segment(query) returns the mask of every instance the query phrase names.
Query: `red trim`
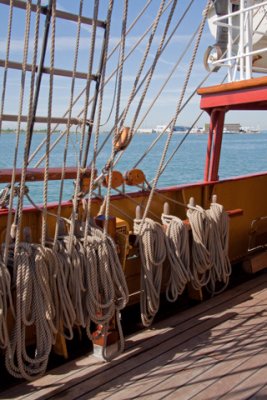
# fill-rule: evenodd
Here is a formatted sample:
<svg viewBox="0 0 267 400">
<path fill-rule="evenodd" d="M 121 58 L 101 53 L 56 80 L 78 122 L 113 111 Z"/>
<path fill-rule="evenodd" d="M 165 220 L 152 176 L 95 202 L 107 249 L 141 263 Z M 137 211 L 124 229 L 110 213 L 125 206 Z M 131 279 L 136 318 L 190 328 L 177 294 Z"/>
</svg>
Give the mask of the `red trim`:
<svg viewBox="0 0 267 400">
<path fill-rule="evenodd" d="M 241 90 L 237 90 L 229 92 L 209 94 L 203 94 L 201 98 L 200 107 L 205 110 L 210 109 L 217 107 L 227 107 L 228 110 L 234 109 L 237 110 L 241 110 L 258 109 L 267 110 L 267 87 L 259 87 L 257 88 L 252 88 Z"/>
<path fill-rule="evenodd" d="M 214 145 L 211 158 L 210 171 L 209 181 L 219 180 L 218 174 L 220 157 L 221 150 L 222 138 L 224 123 L 225 111 L 223 110 L 219 110 L 216 114 L 216 123 L 214 131 Z"/>
</svg>

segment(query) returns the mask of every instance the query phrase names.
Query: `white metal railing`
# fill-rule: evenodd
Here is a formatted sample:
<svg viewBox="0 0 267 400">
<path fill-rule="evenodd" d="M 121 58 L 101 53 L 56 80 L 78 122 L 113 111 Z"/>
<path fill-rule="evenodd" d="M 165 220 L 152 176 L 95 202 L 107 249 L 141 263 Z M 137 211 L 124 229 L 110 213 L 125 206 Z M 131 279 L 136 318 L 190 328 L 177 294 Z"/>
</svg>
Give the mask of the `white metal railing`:
<svg viewBox="0 0 267 400">
<path fill-rule="evenodd" d="M 205 62 L 209 67 L 217 69 L 221 67 L 228 67 L 228 82 L 239 80 L 249 79 L 253 77 L 253 72 L 262 73 L 267 74 L 267 1 L 251 0 L 244 0 L 236 1 L 228 0 L 228 12 L 221 15 L 211 16 L 213 25 L 217 26 L 216 33 L 219 27 L 227 28 L 228 32 L 227 49 L 223 55 L 218 45 L 210 46 Z M 239 8 L 233 11 L 233 2 Z M 216 11 L 215 5 L 213 12 Z"/>
</svg>

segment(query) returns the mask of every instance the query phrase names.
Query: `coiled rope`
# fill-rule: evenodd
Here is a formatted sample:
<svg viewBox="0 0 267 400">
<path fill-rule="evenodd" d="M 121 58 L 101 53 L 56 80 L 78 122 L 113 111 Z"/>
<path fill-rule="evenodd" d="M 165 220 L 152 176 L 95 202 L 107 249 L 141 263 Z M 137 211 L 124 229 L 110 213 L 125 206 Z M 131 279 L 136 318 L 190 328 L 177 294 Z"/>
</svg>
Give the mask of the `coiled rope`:
<svg viewBox="0 0 267 400">
<path fill-rule="evenodd" d="M 192 253 L 192 257 L 191 270 L 192 278 L 191 282 L 193 287 L 198 290 L 209 282 L 210 278 L 211 261 L 210 257 L 209 244 L 210 224 L 210 220 L 208 215 L 202 207 L 198 206 L 194 207 L 190 207 L 187 212 L 187 216 L 189 220 L 192 232 L 193 239 L 191 248 Z"/>
<path fill-rule="evenodd" d="M 91 233 L 88 237 L 86 243 L 85 251 L 88 263 L 86 279 L 87 288 L 85 302 L 87 313 L 87 335 L 92 338 L 90 330 L 91 321 L 98 325 L 101 324 L 104 328 L 104 337 L 106 340 L 108 327 L 111 319 L 115 316 L 117 321 L 117 325 L 119 334 L 119 348 L 117 354 L 122 352 L 124 348 L 124 339 L 119 316 L 121 311 L 127 304 L 129 297 L 128 289 L 124 273 L 118 257 L 116 248 L 113 240 L 101 230 L 97 228 L 91 227 Z M 110 360 L 105 343 L 103 350 L 103 356 L 105 360 Z"/>
<path fill-rule="evenodd" d="M 187 214 L 191 226 L 193 239 L 192 246 L 192 284 L 195 289 L 199 289 L 203 286 L 207 286 L 207 288 L 213 295 L 219 293 L 225 289 L 229 282 L 229 277 L 231 273 L 231 266 L 228 254 L 229 226 L 229 218 L 223 207 L 214 200 L 211 204 L 209 210 L 205 210 L 199 206 L 189 208 Z M 218 291 L 216 291 L 216 282 L 223 282 L 223 287 Z"/>
<path fill-rule="evenodd" d="M 19 244 L 14 258 L 15 280 L 17 293 L 16 300 L 16 316 L 14 328 L 10 340 L 10 344 L 6 350 L 5 359 L 6 367 L 10 374 L 17 378 L 24 378 L 28 380 L 35 379 L 43 375 L 46 370 L 49 356 L 54 340 L 56 329 L 53 323 L 55 312 L 55 308 L 52 301 L 52 297 L 48 282 L 51 271 L 48 270 L 47 264 L 43 262 L 42 246 L 35 246 L 25 243 Z M 29 326 L 35 329 L 36 335 L 36 347 L 32 357 L 27 353 L 26 344 L 26 331 Z"/>
<path fill-rule="evenodd" d="M 151 325 L 156 314 L 159 308 L 162 277 L 162 268 L 166 255 L 165 236 L 161 225 L 148 218 L 144 220 L 138 219 L 134 219 L 134 233 L 138 236 L 139 248 L 141 260 L 140 287 L 140 299 L 141 317 L 143 325 L 147 327 Z"/>
<path fill-rule="evenodd" d="M 212 295 L 217 294 L 223 291 L 228 285 L 229 281 L 229 277 L 232 271 L 231 264 L 228 255 L 229 227 L 229 218 L 227 214 L 224 210 L 223 206 L 213 201 L 210 206 L 210 210 L 208 210 L 210 219 L 210 228 L 211 230 L 209 239 L 209 243 L 210 257 L 212 266 L 210 276 L 210 281 L 208 287 L 212 294 Z M 216 291 L 216 282 L 223 282 L 223 286 L 220 290 Z"/>
<path fill-rule="evenodd" d="M 0 259 L 0 348 L 5 349 L 9 346 L 9 336 L 7 324 L 7 317 L 9 306 L 14 316 L 14 311 L 11 293 L 11 278 L 8 269 Z"/>
<path fill-rule="evenodd" d="M 180 218 L 170 215 L 162 214 L 162 222 L 166 227 L 166 245 L 167 255 L 170 265 L 170 274 L 166 289 L 166 297 L 168 301 L 173 302 L 177 300 L 178 296 L 182 294 L 187 283 L 191 280 L 190 263 L 189 238 L 188 229 Z"/>
</svg>

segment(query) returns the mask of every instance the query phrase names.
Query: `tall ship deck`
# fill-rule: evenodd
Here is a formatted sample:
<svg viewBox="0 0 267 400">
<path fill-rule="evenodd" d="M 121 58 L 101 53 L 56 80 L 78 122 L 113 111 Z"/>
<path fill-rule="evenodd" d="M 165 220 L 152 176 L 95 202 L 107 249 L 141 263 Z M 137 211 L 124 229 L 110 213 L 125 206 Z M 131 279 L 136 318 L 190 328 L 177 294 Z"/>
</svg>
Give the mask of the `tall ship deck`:
<svg viewBox="0 0 267 400">
<path fill-rule="evenodd" d="M 0 363 L 9 384 L 0 386 L 0 398 L 79 399 L 95 398 L 204 399 L 226 398 L 233 399 L 266 398 L 266 351 L 265 347 L 267 240 L 267 168 L 254 173 L 220 179 L 221 157 L 226 120 L 232 113 L 241 112 L 246 121 L 255 111 L 260 123 L 264 127 L 264 113 L 267 109 L 267 2 L 258 0 L 160 1 L 149 0 L 137 9 L 128 0 L 116 1 L 73 2 L 67 10 L 54 0 L 49 0 L 45 6 L 40 0 L 0 0 L 0 14 L 6 34 L 4 57 L 0 61 L 1 75 L 0 138 L 13 127 L 9 146 L 0 148 L 0 312 Z M 191 155 L 188 171 L 178 162 L 183 146 L 193 128 L 206 116 L 210 119 L 201 181 L 179 184 L 180 174 L 195 169 L 196 153 Z M 162 116 L 166 122 L 157 135 L 150 135 L 147 148 L 141 143 L 132 150 L 141 126 L 155 126 Z M 192 120 L 182 135 L 175 135 L 176 127 L 184 126 L 182 119 L 185 109 Z M 138 310 L 138 330 L 130 335 L 128 329 L 135 318 L 134 310 Z M 183 35 L 183 48 L 177 48 L 177 35 Z M 204 67 L 200 74 L 199 53 L 203 54 Z M 36 141 L 36 128 L 43 131 L 43 138 Z M 53 359 L 60 360 L 60 367 L 51 366 Z M 170 185 L 160 185 L 163 174 Z M 235 276 L 243 283 L 233 287 Z M 145 158 L 149 170 L 141 169 Z M 207 47 L 207 38 L 215 43 Z M 151 148 L 158 149 L 151 158 Z M 192 307 L 182 307 L 183 300 Z M 189 33 L 193 22 L 196 30 Z M 108 132 L 102 136 L 103 126 Z M 232 160 L 233 171 L 237 160 Z"/>
</svg>

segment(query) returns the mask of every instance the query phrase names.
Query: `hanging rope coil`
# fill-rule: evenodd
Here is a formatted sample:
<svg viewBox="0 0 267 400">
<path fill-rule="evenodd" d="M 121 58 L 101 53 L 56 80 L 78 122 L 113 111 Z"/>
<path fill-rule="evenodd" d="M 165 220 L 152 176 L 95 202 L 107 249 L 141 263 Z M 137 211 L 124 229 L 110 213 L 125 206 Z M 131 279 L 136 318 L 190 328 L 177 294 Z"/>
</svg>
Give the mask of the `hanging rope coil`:
<svg viewBox="0 0 267 400">
<path fill-rule="evenodd" d="M 53 249 L 48 247 L 40 247 L 40 252 L 39 257 L 42 257 L 42 262 L 46 263 L 47 268 L 51 270 L 51 274 L 49 276 L 49 286 L 51 291 L 52 301 L 55 307 L 54 322 L 57 332 L 70 341 L 73 337 L 73 328 L 76 318 L 75 309 L 71 299 L 67 284 L 68 270 L 68 264 L 65 257 L 60 251 L 60 244 L 57 242 L 53 247 Z"/>
<path fill-rule="evenodd" d="M 140 297 L 141 317 L 143 325 L 147 327 L 151 325 L 156 314 L 159 308 L 162 277 L 162 266 L 166 256 L 165 236 L 160 224 L 148 218 L 144 220 L 138 219 L 134 219 L 134 233 L 138 236 L 139 248 L 141 260 L 141 271 L 140 275 L 141 279 L 140 288 Z"/>
<path fill-rule="evenodd" d="M 220 204 L 212 202 L 209 210 L 205 210 L 199 206 L 189 208 L 187 214 L 191 226 L 193 239 L 192 246 L 192 284 L 195 289 L 199 289 L 203 286 L 209 285 L 206 287 L 213 295 L 219 293 L 225 289 L 229 282 L 229 277 L 231 273 L 231 266 L 228 254 L 229 226 L 229 217 Z M 216 291 L 216 282 L 223 282 L 222 290 Z"/>
<path fill-rule="evenodd" d="M 9 336 L 7 324 L 7 317 L 9 306 L 14 316 L 14 311 L 11 293 L 11 278 L 8 269 L 0 259 L 0 348 L 4 349 L 9 346 Z"/>
<path fill-rule="evenodd" d="M 210 210 L 208 210 L 211 224 L 210 227 L 211 230 L 209 238 L 209 245 L 211 262 L 212 266 L 209 285 L 208 287 L 213 295 L 219 293 L 224 290 L 227 286 L 229 282 L 229 278 L 232 270 L 230 261 L 228 255 L 229 227 L 229 218 L 226 212 L 224 211 L 223 206 L 217 203 L 213 202 L 210 206 Z M 224 284 L 221 290 L 216 291 L 216 281 L 222 282 Z"/>
<path fill-rule="evenodd" d="M 42 251 L 41 246 L 34 246 L 27 243 L 20 243 L 17 248 L 14 260 L 16 291 L 17 289 L 16 304 L 16 316 L 15 323 L 8 348 L 7 348 L 5 357 L 6 367 L 10 374 L 17 378 L 23 378 L 31 380 L 43 375 L 46 370 L 49 356 L 54 340 L 56 329 L 53 323 L 55 310 L 49 285 L 49 275 L 53 272 L 48 270 L 46 263 L 43 262 Z M 29 355 L 26 348 L 26 329 L 30 326 L 35 329 L 36 335 L 36 348 L 33 356 Z"/>
<path fill-rule="evenodd" d="M 192 262 L 191 269 L 192 279 L 191 281 L 194 288 L 198 290 L 203 286 L 207 284 L 210 278 L 211 261 L 209 247 L 210 221 L 209 217 L 205 210 L 199 206 L 193 208 L 189 208 L 187 212 L 187 216 L 191 225 L 193 241 L 192 242 Z"/>
<path fill-rule="evenodd" d="M 73 306 L 74 314 L 72 312 L 72 324 L 79 326 L 85 327 L 86 325 L 84 314 L 83 300 L 84 294 L 86 290 L 85 281 L 85 270 L 86 266 L 83 254 L 81 252 L 81 245 L 78 239 L 74 236 L 70 240 L 70 236 L 66 236 L 57 242 L 58 248 L 58 253 L 61 260 L 63 264 L 63 269 L 65 277 L 68 290 L 69 296 L 70 301 Z M 73 320 L 74 315 L 76 319 Z"/>
<path fill-rule="evenodd" d="M 162 214 L 162 223 L 167 226 L 166 231 L 166 243 L 167 255 L 170 265 L 170 274 L 166 290 L 166 297 L 168 301 L 173 302 L 177 300 L 178 296 L 182 294 L 187 283 L 191 280 L 190 263 L 189 238 L 188 230 L 180 218 L 170 215 Z"/>
<path fill-rule="evenodd" d="M 117 250 L 113 241 L 109 236 L 104 234 L 100 229 L 91 227 L 91 234 L 88 238 L 88 241 L 85 250 L 88 262 L 87 275 L 87 297 L 86 302 L 89 316 L 92 321 L 96 323 L 107 323 L 114 314 L 115 309 L 121 310 L 128 303 L 128 289 L 123 271 L 117 254 Z"/>
<path fill-rule="evenodd" d="M 119 348 L 117 354 L 122 352 L 124 348 L 124 339 L 119 316 L 120 312 L 127 304 L 129 297 L 128 289 L 125 277 L 117 254 L 117 250 L 114 241 L 105 233 L 98 228 L 90 227 L 90 234 L 84 244 L 85 253 L 87 258 L 86 281 L 87 288 L 85 300 L 87 315 L 87 333 L 90 339 L 91 335 L 90 329 L 91 321 L 98 325 L 100 324 L 104 326 L 103 334 L 106 340 L 109 322 L 115 315 L 119 334 Z M 106 346 L 104 346 L 103 353 L 104 359 L 109 360 Z"/>
</svg>

